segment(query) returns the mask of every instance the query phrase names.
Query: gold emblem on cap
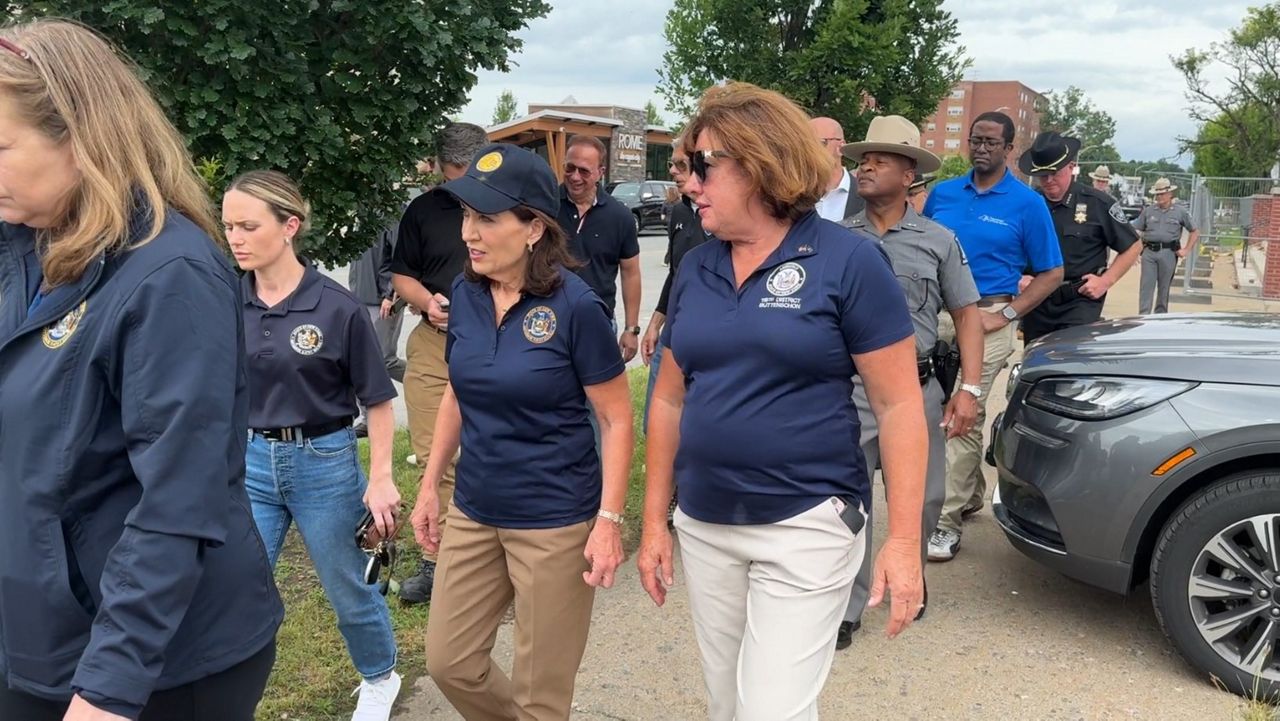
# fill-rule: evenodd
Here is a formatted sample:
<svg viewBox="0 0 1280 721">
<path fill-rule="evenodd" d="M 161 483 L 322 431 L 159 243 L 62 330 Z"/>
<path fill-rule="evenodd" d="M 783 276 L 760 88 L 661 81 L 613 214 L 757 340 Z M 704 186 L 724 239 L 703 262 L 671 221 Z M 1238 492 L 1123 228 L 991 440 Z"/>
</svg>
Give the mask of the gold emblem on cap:
<svg viewBox="0 0 1280 721">
<path fill-rule="evenodd" d="M 501 153 L 495 151 L 487 154 L 480 158 L 476 163 L 476 169 L 481 172 L 492 172 L 498 169 L 504 160 Z"/>
</svg>

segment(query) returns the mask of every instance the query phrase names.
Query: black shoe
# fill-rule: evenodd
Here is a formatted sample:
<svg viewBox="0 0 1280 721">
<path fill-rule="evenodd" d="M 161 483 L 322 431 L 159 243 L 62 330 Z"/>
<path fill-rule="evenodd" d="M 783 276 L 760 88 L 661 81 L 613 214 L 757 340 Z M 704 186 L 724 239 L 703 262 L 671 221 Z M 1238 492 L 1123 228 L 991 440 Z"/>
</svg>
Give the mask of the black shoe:
<svg viewBox="0 0 1280 721">
<path fill-rule="evenodd" d="M 367 438 L 368 434 L 368 429 L 367 424 L 363 421 L 362 421 L 353 426 L 354 435 L 358 438 Z"/>
<path fill-rule="evenodd" d="M 927 580 L 923 584 L 923 599 L 922 604 L 917 613 L 914 620 L 917 621 L 921 620 L 926 614 L 928 598 Z"/>
<path fill-rule="evenodd" d="M 436 567 L 436 562 L 423 559 L 417 574 L 401 582 L 399 595 L 402 602 L 406 604 L 429 603 L 431 599 L 432 589 Z"/>
<path fill-rule="evenodd" d="M 861 626 L 861 620 L 853 621 L 847 621 L 841 622 L 837 633 L 836 650 L 843 650 L 851 645 L 853 634 L 859 630 Z"/>
</svg>

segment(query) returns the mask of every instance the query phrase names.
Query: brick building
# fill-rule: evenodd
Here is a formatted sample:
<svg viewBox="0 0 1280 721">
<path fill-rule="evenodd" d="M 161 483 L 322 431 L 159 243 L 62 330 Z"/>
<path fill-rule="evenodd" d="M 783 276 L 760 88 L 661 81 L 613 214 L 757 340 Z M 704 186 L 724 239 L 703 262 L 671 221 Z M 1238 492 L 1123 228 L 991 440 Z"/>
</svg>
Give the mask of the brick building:
<svg viewBox="0 0 1280 721">
<path fill-rule="evenodd" d="M 1016 159 L 1031 143 L 1039 132 L 1040 108 L 1047 102 L 1043 95 L 1016 81 L 977 81 L 965 80 L 956 84 L 948 96 L 941 101 L 936 112 L 921 123 L 921 141 L 925 148 L 942 157 L 953 155 L 968 156 L 967 140 L 970 125 L 977 116 L 986 111 L 999 111 L 1009 115 L 1015 125 L 1015 145 L 1008 164 L 1016 173 Z"/>
</svg>

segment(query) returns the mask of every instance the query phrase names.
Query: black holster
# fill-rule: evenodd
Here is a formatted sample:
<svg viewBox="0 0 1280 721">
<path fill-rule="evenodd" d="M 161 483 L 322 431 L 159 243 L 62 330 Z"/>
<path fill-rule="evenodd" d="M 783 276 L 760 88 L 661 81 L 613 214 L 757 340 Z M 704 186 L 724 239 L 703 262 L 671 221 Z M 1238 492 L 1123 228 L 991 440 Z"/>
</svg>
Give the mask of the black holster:
<svg viewBox="0 0 1280 721">
<path fill-rule="evenodd" d="M 960 355 L 958 346 L 953 346 L 939 339 L 935 346 L 933 354 L 933 366 L 935 376 L 941 386 L 943 393 L 943 404 L 947 403 L 951 396 L 961 369 Z"/>
</svg>

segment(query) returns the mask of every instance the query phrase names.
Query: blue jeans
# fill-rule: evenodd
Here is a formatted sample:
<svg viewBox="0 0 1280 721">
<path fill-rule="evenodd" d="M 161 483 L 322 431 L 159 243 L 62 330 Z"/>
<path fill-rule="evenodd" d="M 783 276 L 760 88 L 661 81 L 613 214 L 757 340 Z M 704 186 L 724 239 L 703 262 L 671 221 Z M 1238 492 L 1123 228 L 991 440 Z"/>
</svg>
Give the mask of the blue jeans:
<svg viewBox="0 0 1280 721">
<path fill-rule="evenodd" d="M 362 582 L 366 556 L 355 544 L 354 533 L 365 511 L 362 500 L 367 483 L 357 458 L 355 433 L 350 428 L 303 441 L 271 441 L 252 433 L 246 455 L 246 484 L 256 522 L 274 569 L 291 522 L 295 521 L 326 594 L 338 617 L 338 626 L 357 671 L 368 681 L 386 676 L 396 666 L 397 648 L 386 603 L 376 586 Z"/>
<path fill-rule="evenodd" d="M 643 427 L 645 433 L 647 434 L 649 411 L 652 397 L 659 373 L 660 362 L 665 348 L 660 337 L 655 346 L 654 353 L 650 361 L 648 379 L 645 400 Z"/>
</svg>

